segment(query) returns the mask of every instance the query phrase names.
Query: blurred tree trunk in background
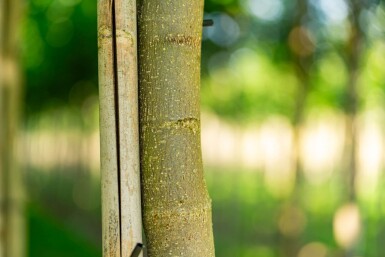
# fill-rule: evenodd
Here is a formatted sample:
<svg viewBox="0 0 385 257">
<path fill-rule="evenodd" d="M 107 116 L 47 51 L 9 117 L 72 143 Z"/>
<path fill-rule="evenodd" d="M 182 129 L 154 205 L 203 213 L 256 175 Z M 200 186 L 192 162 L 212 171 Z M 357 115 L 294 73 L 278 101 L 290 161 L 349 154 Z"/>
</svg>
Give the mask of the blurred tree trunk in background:
<svg viewBox="0 0 385 257">
<path fill-rule="evenodd" d="M 143 218 L 149 257 L 181 256 L 190 257 L 209 257 L 214 256 L 211 209 L 211 201 L 208 195 L 204 179 L 201 151 L 200 132 L 200 79 L 201 45 L 203 10 L 203 0 L 172 0 L 168 1 L 156 0 L 140 0 L 139 5 L 139 53 L 140 107 L 140 126 L 143 211 Z"/>
<path fill-rule="evenodd" d="M 346 85 L 345 100 L 346 126 L 346 137 L 345 154 L 346 162 L 345 175 L 347 179 L 347 185 L 348 201 L 355 202 L 356 198 L 355 183 L 357 170 L 356 163 L 357 139 L 357 128 L 356 119 L 358 108 L 358 102 L 357 85 L 360 68 L 360 64 L 362 59 L 364 48 L 364 41 L 365 37 L 360 24 L 360 15 L 362 6 L 360 0 L 352 0 L 349 2 L 350 6 L 350 35 L 348 43 L 347 41 L 346 63 L 349 75 L 347 86 Z"/>
<path fill-rule="evenodd" d="M 362 28 L 363 24 L 360 21 L 360 15 L 363 8 L 365 7 L 363 2 L 359 0 L 349 0 L 350 12 L 349 18 L 350 24 L 350 34 L 348 39 L 346 48 L 345 61 L 348 72 L 348 79 L 345 94 L 344 108 L 346 119 L 345 136 L 344 163 L 342 175 L 345 182 L 346 198 L 346 203 L 357 207 L 356 185 L 357 169 L 357 157 L 358 127 L 357 118 L 359 97 L 357 90 L 358 81 L 360 70 L 360 66 L 365 48 L 365 36 Z M 361 235 L 357 234 L 355 239 L 348 244 L 344 245 L 343 257 L 350 257 L 355 256 L 355 246 Z M 340 208 L 344 208 L 345 205 Z"/>
<path fill-rule="evenodd" d="M 305 23 L 308 12 L 308 0 L 296 0 L 297 12 L 294 18 L 294 22 L 287 42 L 291 53 L 292 62 L 298 82 L 297 91 L 295 101 L 295 108 L 293 114 L 292 122 L 294 130 L 293 141 L 293 157 L 295 173 L 293 192 L 288 203 L 284 203 L 281 220 L 284 217 L 291 217 L 294 219 L 302 218 L 303 212 L 300 205 L 301 189 L 303 182 L 303 171 L 300 156 L 301 131 L 303 126 L 304 116 L 308 95 L 311 89 L 310 69 L 313 62 L 315 47 Z M 288 228 L 293 225 L 292 229 L 288 229 L 280 232 L 281 235 L 283 255 L 289 257 L 296 257 L 301 246 L 300 239 L 303 229 L 300 224 L 286 224 Z M 288 220 L 286 222 L 292 222 Z"/>
<path fill-rule="evenodd" d="M 25 256 L 25 233 L 23 196 L 21 172 L 18 165 L 17 154 L 19 152 L 18 145 L 18 137 L 20 113 L 21 77 L 18 64 L 18 37 L 21 2 L 17 0 L 1 0 L 0 3 L 0 257 L 21 257 Z"/>
<path fill-rule="evenodd" d="M 130 256 L 136 244 L 142 242 L 141 202 L 140 195 L 139 143 L 138 102 L 137 34 L 136 9 L 136 0 L 98 0 L 98 33 L 99 55 L 99 85 L 100 107 L 101 157 L 102 193 L 103 243 L 103 257 L 122 257 Z"/>
<path fill-rule="evenodd" d="M 294 198 L 296 202 L 300 196 L 299 190 L 303 180 L 303 173 L 300 156 L 300 148 L 301 130 L 303 125 L 305 109 L 308 96 L 311 89 L 311 85 L 310 70 L 313 63 L 313 59 L 315 48 L 314 42 L 312 42 L 311 36 L 306 26 L 305 21 L 308 11 L 308 0 L 298 0 L 297 3 L 298 9 L 298 13 L 295 19 L 294 27 L 291 31 L 289 38 L 289 44 L 292 55 L 292 60 L 298 81 L 298 86 L 295 101 L 296 102 L 292 121 L 294 128 L 294 162 L 296 175 L 295 179 Z"/>
</svg>

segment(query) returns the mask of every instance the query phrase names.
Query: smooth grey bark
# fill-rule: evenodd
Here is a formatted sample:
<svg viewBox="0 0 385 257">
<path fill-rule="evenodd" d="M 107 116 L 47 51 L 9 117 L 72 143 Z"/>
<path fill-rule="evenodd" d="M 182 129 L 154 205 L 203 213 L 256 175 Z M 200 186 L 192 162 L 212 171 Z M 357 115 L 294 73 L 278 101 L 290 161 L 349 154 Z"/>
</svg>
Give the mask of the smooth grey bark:
<svg viewBox="0 0 385 257">
<path fill-rule="evenodd" d="M 200 135 L 200 79 L 201 41 L 203 13 L 203 0 L 140 0 L 139 5 L 139 69 L 140 129 L 143 219 L 149 257 L 181 256 L 190 257 L 209 257 L 214 256 L 211 209 L 211 201 L 208 195 L 203 174 Z"/>
</svg>

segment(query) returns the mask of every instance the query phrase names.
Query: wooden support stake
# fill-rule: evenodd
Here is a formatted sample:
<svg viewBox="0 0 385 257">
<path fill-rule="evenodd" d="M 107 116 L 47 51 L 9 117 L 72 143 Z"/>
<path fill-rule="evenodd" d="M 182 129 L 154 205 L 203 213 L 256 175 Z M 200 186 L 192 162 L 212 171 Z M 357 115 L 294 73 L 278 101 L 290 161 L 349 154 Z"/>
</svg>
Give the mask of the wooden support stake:
<svg viewBox="0 0 385 257">
<path fill-rule="evenodd" d="M 136 1 L 130 0 L 99 0 L 98 5 L 98 32 L 99 54 L 99 80 L 100 114 L 101 152 L 103 235 L 103 257 L 118 257 L 129 256 L 137 244 L 142 242 L 141 201 L 140 196 L 139 143 L 138 100 L 137 44 L 136 29 Z"/>
</svg>

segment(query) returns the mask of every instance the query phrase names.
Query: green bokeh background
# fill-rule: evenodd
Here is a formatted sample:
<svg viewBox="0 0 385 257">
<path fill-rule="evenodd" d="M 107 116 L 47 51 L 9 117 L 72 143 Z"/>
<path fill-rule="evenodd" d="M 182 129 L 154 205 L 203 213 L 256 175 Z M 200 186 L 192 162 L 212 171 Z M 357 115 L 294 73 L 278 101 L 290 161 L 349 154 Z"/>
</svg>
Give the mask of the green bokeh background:
<svg viewBox="0 0 385 257">
<path fill-rule="evenodd" d="M 236 124 L 241 128 L 263 122 L 278 115 L 294 123 L 302 82 L 296 70 L 295 54 L 307 58 L 306 69 L 308 87 L 306 103 L 302 106 L 304 119 L 312 114 L 329 112 L 344 113 L 347 105 L 346 89 L 350 71 L 348 58 L 350 2 L 343 0 L 308 0 L 309 8 L 298 23 L 299 2 L 286 0 L 205 0 L 205 17 L 214 19 L 215 25 L 204 29 L 202 45 L 202 71 L 201 102 L 203 112 L 211 114 L 230 124 Z M 42 131 L 82 131 L 86 136 L 98 130 L 97 26 L 96 0 L 26 0 L 22 22 L 20 56 L 24 79 L 23 130 L 25 134 Z M 101 256 L 100 187 L 98 169 L 91 171 L 81 165 L 70 164 L 48 169 L 27 165 L 23 166 L 28 203 L 26 211 L 28 238 L 28 252 L 30 257 Z M 284 256 L 286 241 L 279 235 L 279 215 L 286 208 L 291 196 L 278 197 L 269 191 L 265 184 L 262 172 L 245 170 L 240 167 L 206 167 L 207 184 L 213 201 L 213 215 L 216 250 L 218 257 L 267 257 Z M 385 110 L 385 5 L 383 1 L 361 1 L 360 28 L 363 32 L 364 48 L 359 65 L 357 109 L 359 113 L 372 110 Z M 293 218 L 303 217 L 304 227 L 296 242 L 300 249 L 309 243 L 318 242 L 327 250 L 327 255 L 316 255 L 312 257 L 342 256 L 341 247 L 336 243 L 333 233 L 333 215 L 346 200 L 346 191 L 341 181 L 341 170 L 336 170 L 330 179 L 315 186 L 304 182 L 299 185 L 297 201 L 300 215 Z M 360 209 L 364 229 L 350 256 L 381 257 L 384 251 L 385 230 L 383 201 L 384 187 L 383 175 L 380 175 L 375 194 L 370 196 L 359 195 L 356 202 Z M 299 26 L 306 31 L 305 38 L 295 39 L 293 30 Z"/>
</svg>

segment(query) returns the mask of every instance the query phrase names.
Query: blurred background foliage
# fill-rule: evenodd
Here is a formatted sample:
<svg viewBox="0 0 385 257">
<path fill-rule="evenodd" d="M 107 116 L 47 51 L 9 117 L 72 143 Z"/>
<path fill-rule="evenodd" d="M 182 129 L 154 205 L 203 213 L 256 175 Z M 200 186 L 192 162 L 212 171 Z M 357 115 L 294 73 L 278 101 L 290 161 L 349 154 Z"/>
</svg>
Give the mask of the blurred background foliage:
<svg viewBox="0 0 385 257">
<path fill-rule="evenodd" d="M 299 257 L 359 256 L 380 257 L 384 251 L 385 229 L 384 187 L 385 115 L 385 2 L 378 0 L 205 0 L 205 18 L 214 20 L 214 26 L 203 29 L 201 101 L 202 105 L 202 140 L 207 181 L 213 204 L 214 227 L 217 256 L 268 257 L 278 256 Z M 100 192 L 98 127 L 96 2 L 92 0 L 26 0 L 22 25 L 20 55 L 24 78 L 24 118 L 22 136 L 22 158 L 28 195 L 29 256 L 101 256 Z"/>
</svg>

